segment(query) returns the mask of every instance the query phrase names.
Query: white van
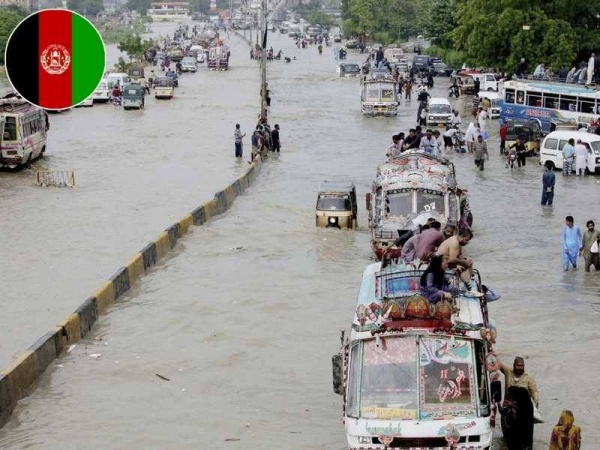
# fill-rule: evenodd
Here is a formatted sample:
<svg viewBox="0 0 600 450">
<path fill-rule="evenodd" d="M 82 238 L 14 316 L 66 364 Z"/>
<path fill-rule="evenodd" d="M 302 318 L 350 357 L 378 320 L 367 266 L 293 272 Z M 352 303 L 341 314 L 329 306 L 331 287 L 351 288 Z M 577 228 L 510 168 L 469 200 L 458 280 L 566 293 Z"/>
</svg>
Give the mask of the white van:
<svg viewBox="0 0 600 450">
<path fill-rule="evenodd" d="M 498 81 L 493 73 L 481 73 L 479 74 L 470 74 L 473 78 L 479 79 L 480 83 L 480 91 L 498 91 Z"/>
<path fill-rule="evenodd" d="M 433 97 L 429 99 L 428 106 L 428 112 L 426 118 L 426 126 L 435 125 L 445 125 L 451 123 L 452 113 L 452 109 L 448 99 L 444 98 L 435 98 Z"/>
<path fill-rule="evenodd" d="M 125 73 L 109 73 L 105 78 L 108 85 L 109 89 L 111 89 L 118 83 L 121 88 L 126 84 L 131 83 L 131 79 L 129 75 Z"/>
<path fill-rule="evenodd" d="M 588 155 L 587 168 L 590 173 L 600 173 L 600 136 L 593 133 L 589 133 L 584 131 L 554 131 L 547 135 L 543 141 L 540 150 L 540 164 L 544 165 L 548 162 L 552 164 L 555 169 L 563 169 L 563 162 L 562 149 L 571 137 L 576 143 L 578 139 L 581 139 L 583 144 L 588 148 Z M 575 164 L 573 164 L 573 172 L 575 169 Z"/>
<path fill-rule="evenodd" d="M 481 102 L 486 97 L 490 102 L 490 106 L 488 109 L 488 118 L 493 119 L 499 118 L 500 114 L 500 110 L 499 103 L 500 96 L 497 92 L 487 91 L 481 91 L 477 94 Z"/>
</svg>

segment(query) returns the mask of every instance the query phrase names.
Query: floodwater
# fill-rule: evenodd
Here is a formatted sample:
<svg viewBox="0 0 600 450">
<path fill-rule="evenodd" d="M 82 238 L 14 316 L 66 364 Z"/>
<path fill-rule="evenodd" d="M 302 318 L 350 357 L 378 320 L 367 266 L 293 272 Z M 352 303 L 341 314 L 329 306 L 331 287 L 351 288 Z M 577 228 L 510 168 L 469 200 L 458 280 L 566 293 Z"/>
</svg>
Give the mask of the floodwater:
<svg viewBox="0 0 600 450">
<path fill-rule="evenodd" d="M 19 403 L 11 421 L 0 432 L 0 446 L 7 449 L 40 448 L 265 449 L 344 449 L 345 443 L 341 399 L 332 392 L 331 356 L 339 350 L 339 330 L 350 325 L 362 271 L 372 261 L 365 209 L 360 207 L 358 231 L 336 231 L 314 228 L 314 205 L 321 180 L 355 180 L 361 200 L 369 190 L 376 166 L 383 160 L 391 135 L 413 126 L 417 103 L 403 104 L 399 118 L 378 119 L 361 117 L 358 80 L 335 78 L 336 63 L 329 48 L 319 57 L 316 48 L 296 49 L 289 37 L 272 36 L 272 46 L 297 60 L 270 62 L 268 73 L 273 102 L 271 122 L 281 124 L 282 154 L 269 159 L 258 182 L 223 216 L 197 229 L 179 242 L 176 252 L 101 318 L 92 335 L 51 366 L 32 395 Z M 459 183 L 470 190 L 476 236 L 464 251 L 473 257 L 486 282 L 504 295 L 489 307 L 499 331 L 497 350 L 509 365 L 515 355 L 523 356 L 541 391 L 541 411 L 547 422 L 536 426 L 535 450 L 546 449 L 551 429 L 563 408 L 571 408 L 583 430 L 584 450 L 600 447 L 600 431 L 595 427 L 600 389 L 592 381 L 600 368 L 597 358 L 600 274 L 561 270 L 561 233 L 565 215 L 573 215 L 581 227 L 589 217 L 599 222 L 600 177 L 564 178 L 558 174 L 554 209 L 540 207 L 542 169 L 532 157 L 525 168 L 510 173 L 497 153 L 498 140 L 490 140 L 491 157 L 484 173 L 476 170 L 469 155 L 447 154 L 456 164 Z M 80 234 L 53 238 L 55 271 L 22 286 L 20 290 L 42 290 L 81 299 L 125 259 L 104 242 L 115 238 L 108 230 L 140 230 L 119 246 L 132 253 L 175 218 L 198 204 L 197 196 L 174 200 L 177 188 L 184 189 L 190 177 L 174 187 L 139 169 L 151 156 L 140 151 L 134 163 L 102 170 L 122 183 L 134 177 L 122 190 L 110 183 L 96 188 L 74 209 L 83 217 L 95 217 L 95 223 L 66 227 L 73 219 L 53 220 L 55 228 Z M 256 78 L 236 66 L 251 62 L 238 57 L 229 75 L 239 86 L 235 98 L 255 91 Z M 129 204 L 149 203 L 162 194 L 161 209 L 153 210 L 153 226 L 131 213 Z M 83 275 L 67 284 L 69 256 L 55 249 L 61 246 L 86 255 L 73 264 Z M 224 106 L 221 133 L 228 139 L 231 125 L 241 115 L 236 105 Z M 190 104 L 173 110 L 188 133 L 171 138 L 174 144 L 191 132 Z M 46 220 L 66 201 L 62 196 L 79 194 L 79 190 L 57 191 L 43 215 Z M 232 167 L 228 145 L 221 144 L 223 159 L 211 158 L 212 169 Z M 99 179 L 101 153 L 87 158 L 88 176 Z M 88 256 L 92 234 L 103 251 L 98 263 Z M 196 183 L 208 195 L 221 186 L 204 177 Z M 175 166 L 154 167 L 162 176 L 178 179 Z M 448 81 L 438 79 L 434 94 L 444 95 Z M 148 131 L 148 113 L 156 108 L 148 108 L 139 127 Z M 73 308 L 53 306 L 59 318 Z M 71 150 L 60 162 L 68 165 L 77 152 Z M 30 256 L 34 247 L 24 240 L 21 249 Z M 200 124 L 196 138 L 210 138 Z M 363 56 L 351 53 L 348 60 L 360 62 Z M 120 211 L 106 213 L 106 203 Z M 127 202 L 115 202 L 123 192 Z M 71 141 L 65 129 L 62 139 Z"/>
</svg>

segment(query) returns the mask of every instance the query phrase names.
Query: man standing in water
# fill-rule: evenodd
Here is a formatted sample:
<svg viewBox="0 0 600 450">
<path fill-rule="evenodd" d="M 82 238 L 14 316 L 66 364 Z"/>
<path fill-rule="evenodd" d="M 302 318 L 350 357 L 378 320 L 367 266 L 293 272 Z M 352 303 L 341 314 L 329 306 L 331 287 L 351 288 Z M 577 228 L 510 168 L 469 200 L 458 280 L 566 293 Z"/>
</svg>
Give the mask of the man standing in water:
<svg viewBox="0 0 600 450">
<path fill-rule="evenodd" d="M 246 135 L 241 132 L 240 128 L 240 124 L 236 124 L 235 127 L 234 135 L 235 147 L 235 157 L 242 158 L 243 148 L 242 138 Z"/>
<path fill-rule="evenodd" d="M 511 386 L 515 386 L 525 388 L 527 389 L 531 398 L 537 407 L 539 407 L 539 393 L 534 378 L 525 372 L 525 368 L 524 359 L 521 357 L 515 357 L 512 370 L 509 366 L 502 363 L 501 366 L 501 370 L 505 377 L 505 394 Z"/>
<path fill-rule="evenodd" d="M 274 126 L 274 130 L 271 131 L 272 149 L 273 153 L 274 152 L 280 153 L 280 143 L 279 130 L 279 126 L 280 125 L 276 124 Z"/>
<path fill-rule="evenodd" d="M 574 226 L 574 220 L 573 216 L 567 216 L 565 219 L 565 226 L 563 230 L 563 265 L 564 271 L 568 271 L 570 263 L 574 269 L 577 267 L 577 258 L 579 250 L 582 246 L 582 235 L 581 230 L 578 226 Z"/>
<path fill-rule="evenodd" d="M 541 203 L 544 206 L 552 206 L 554 194 L 555 180 L 555 175 L 553 171 L 551 163 L 547 163 L 545 166 L 545 171 L 542 178 L 543 190 L 542 194 Z"/>
<path fill-rule="evenodd" d="M 586 224 L 586 230 L 583 234 L 582 243 L 579 254 L 584 257 L 585 265 L 585 271 L 590 272 L 591 265 L 594 265 L 596 271 L 600 271 L 600 262 L 598 257 L 600 254 L 597 247 L 598 245 L 597 241 L 600 239 L 600 231 L 595 230 L 595 224 L 593 220 L 588 220 Z M 596 252 L 592 252 L 594 244 L 596 244 Z"/>
</svg>

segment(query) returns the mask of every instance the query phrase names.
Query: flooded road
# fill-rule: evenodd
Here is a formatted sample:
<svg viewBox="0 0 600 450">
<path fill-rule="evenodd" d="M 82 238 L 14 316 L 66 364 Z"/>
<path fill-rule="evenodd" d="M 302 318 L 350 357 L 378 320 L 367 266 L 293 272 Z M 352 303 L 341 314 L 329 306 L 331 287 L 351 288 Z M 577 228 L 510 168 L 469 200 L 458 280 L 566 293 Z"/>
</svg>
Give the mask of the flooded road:
<svg viewBox="0 0 600 450">
<path fill-rule="evenodd" d="M 376 165 L 382 162 L 392 134 L 414 127 L 417 104 L 402 105 L 399 118 L 369 119 L 361 117 L 358 80 L 337 78 L 330 47 L 319 57 L 316 48 L 297 50 L 289 38 L 277 35 L 272 38 L 273 48 L 297 59 L 288 64 L 277 60 L 269 65 L 269 85 L 273 94 L 272 122 L 281 124 L 282 154 L 270 159 L 257 183 L 222 217 L 198 228 L 179 241 L 175 257 L 167 260 L 99 320 L 92 335 L 51 366 L 32 395 L 19 403 L 11 421 L 0 432 L 0 447 L 8 449 L 39 448 L 265 449 L 344 449 L 341 398 L 332 393 L 331 356 L 338 351 L 339 330 L 350 325 L 362 271 L 371 261 L 367 220 L 362 199 L 357 232 L 339 232 L 314 228 L 314 205 L 321 180 L 354 179 L 361 199 L 370 188 Z M 584 450 L 600 447 L 596 411 L 600 388 L 589 381 L 600 369 L 597 359 L 600 275 L 579 270 L 562 273 L 560 236 L 565 215 L 572 214 L 581 227 L 589 217 L 598 222 L 599 177 L 564 179 L 558 174 L 554 209 L 540 207 L 542 169 L 532 157 L 525 168 L 510 173 L 497 153 L 498 140 L 490 140 L 490 160 L 484 172 L 476 171 L 469 155 L 447 154 L 456 164 L 459 184 L 470 190 L 476 236 L 466 249 L 487 282 L 504 295 L 489 307 L 499 330 L 497 350 L 509 365 L 515 355 L 525 357 L 527 371 L 536 378 L 541 394 L 541 410 L 547 422 L 536 427 L 534 450 L 546 450 L 552 426 L 563 408 L 571 408 L 583 432 Z M 177 185 L 166 186 L 154 227 L 125 213 L 131 203 L 144 206 L 145 188 L 156 179 L 141 169 L 130 183 L 134 163 L 112 175 L 128 189 L 96 187 L 87 200 L 99 208 L 108 203 L 120 212 L 102 213 L 90 207 L 85 212 L 99 222 L 86 231 L 83 225 L 78 240 L 54 238 L 73 253 L 94 235 L 109 273 L 157 232 L 167 214 L 179 215 L 197 204 L 196 196 L 177 194 Z M 144 225 L 151 233 L 121 257 L 105 243 L 112 235 L 103 228 L 132 229 Z M 70 284 L 76 301 L 105 278 L 106 271 Z M 228 74 L 239 87 L 236 97 L 255 90 L 254 67 L 245 80 L 241 69 Z M 241 116 L 236 104 L 224 106 L 221 133 L 227 135 L 235 118 Z M 53 277 L 39 279 L 39 291 L 64 293 Z M 175 167 L 154 165 L 155 174 L 176 178 Z M 228 147 L 224 146 L 223 166 L 234 173 Z M 438 80 L 433 94 L 444 95 L 448 80 Z M 190 119 L 181 124 L 182 136 L 193 135 Z M 55 196 L 77 194 L 82 188 L 72 191 L 54 191 Z M 67 259 L 55 248 L 57 267 Z M 350 52 L 349 61 L 362 62 L 362 56 Z M 148 154 L 136 157 L 136 164 L 143 166 Z M 219 184 L 206 187 L 206 195 L 214 193 Z M 180 121 L 190 112 L 177 108 Z M 127 199 L 124 206 L 118 200 L 122 191 Z M 197 185 L 210 185 L 210 180 L 202 178 Z M 57 311 L 60 318 L 72 309 Z M 82 284 L 92 278 L 89 289 Z M 53 207 L 63 205 L 58 197 Z"/>
<path fill-rule="evenodd" d="M 144 111 L 127 111 L 109 104 L 97 104 L 90 108 L 78 108 L 50 116 L 47 157 L 34 163 L 31 170 L 0 173 L 0 189 L 3 198 L 0 207 L 0 245 L 3 255 L 0 266 L 3 277 L 3 301 L 0 307 L 0 324 L 3 330 L 0 340 L 0 365 L 5 366 L 16 354 L 30 345 L 80 304 L 134 254 L 155 238 L 157 234 L 197 206 L 212 198 L 214 194 L 246 170 L 247 162 L 234 159 L 233 131 L 236 121 L 246 133 L 254 126 L 259 103 L 260 75 L 255 63 L 247 58 L 247 43 L 232 36 L 231 71 L 210 72 L 202 65 L 196 74 L 183 74 L 173 100 L 157 100 L 150 94 Z M 76 189 L 44 188 L 33 186 L 34 171 L 44 168 L 75 171 Z M 107 52 L 109 63 L 119 58 L 115 46 L 110 46 Z M 247 161 L 251 150 L 248 136 L 245 140 Z"/>
</svg>

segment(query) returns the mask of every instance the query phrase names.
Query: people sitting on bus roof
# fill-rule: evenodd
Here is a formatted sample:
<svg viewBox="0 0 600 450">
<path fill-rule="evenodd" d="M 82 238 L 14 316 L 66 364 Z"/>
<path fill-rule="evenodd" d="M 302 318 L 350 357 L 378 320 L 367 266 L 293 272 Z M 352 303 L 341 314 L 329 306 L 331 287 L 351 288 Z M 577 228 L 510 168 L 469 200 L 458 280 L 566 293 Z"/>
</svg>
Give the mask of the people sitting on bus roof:
<svg viewBox="0 0 600 450">
<path fill-rule="evenodd" d="M 474 290 L 475 287 L 472 281 L 472 267 L 473 263 L 470 258 L 463 257 L 461 248 L 469 243 L 473 235 L 470 229 L 461 229 L 458 235 L 449 238 L 442 242 L 435 255 L 444 256 L 448 257 L 448 266 L 454 269 L 467 288 L 467 294 L 474 297 L 482 297 L 483 294 Z"/>
<path fill-rule="evenodd" d="M 454 295 L 459 294 L 456 290 L 452 288 L 446 275 L 446 270 L 448 267 L 448 259 L 446 256 L 436 255 L 431 260 L 428 267 L 421 275 L 420 284 L 422 294 L 433 304 L 437 303 L 443 300 L 451 300 Z"/>
</svg>

